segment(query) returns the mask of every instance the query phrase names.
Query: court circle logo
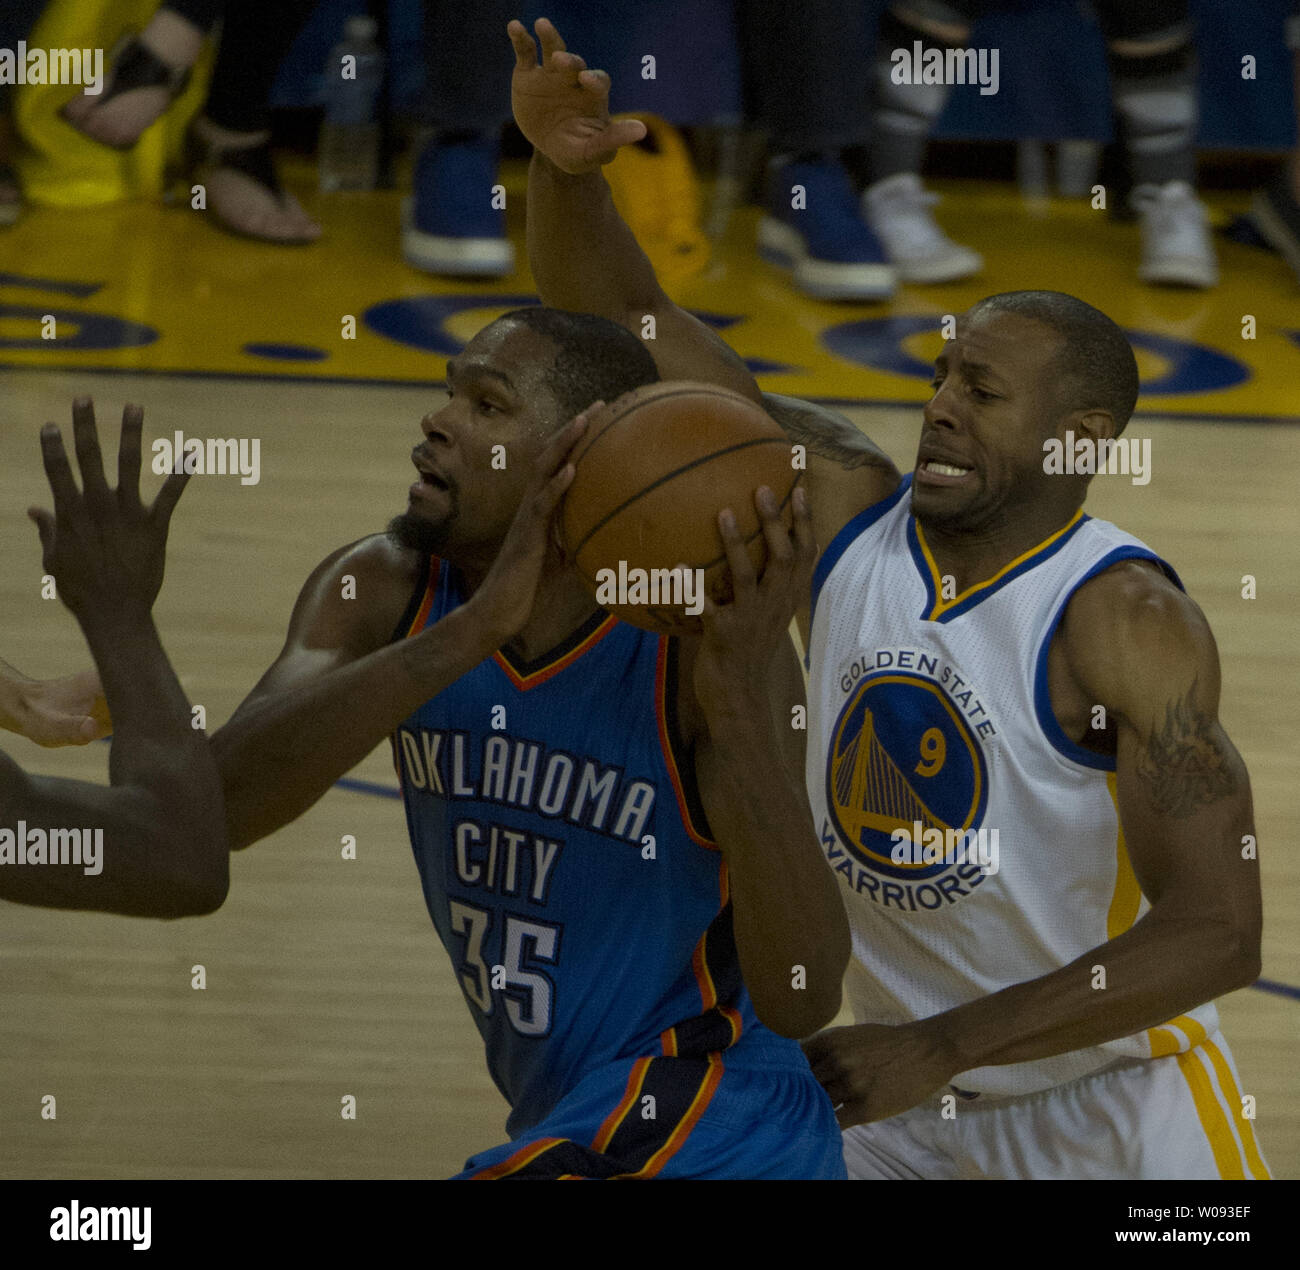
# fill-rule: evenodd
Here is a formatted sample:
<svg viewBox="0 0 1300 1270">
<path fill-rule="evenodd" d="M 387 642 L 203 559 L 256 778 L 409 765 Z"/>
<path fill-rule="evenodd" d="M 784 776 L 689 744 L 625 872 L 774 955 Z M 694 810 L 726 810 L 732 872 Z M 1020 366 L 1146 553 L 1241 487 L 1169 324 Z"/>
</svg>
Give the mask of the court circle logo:
<svg viewBox="0 0 1300 1270">
<path fill-rule="evenodd" d="M 928 880 L 954 867 L 952 860 L 895 863 L 896 830 L 912 833 L 917 822 L 925 830 L 973 832 L 980 828 L 987 802 L 988 776 L 985 758 L 973 732 L 939 683 L 926 677 L 885 670 L 865 677 L 850 692 L 832 731 L 826 771 L 827 805 L 841 841 L 860 864 L 879 876 L 913 882 Z"/>
</svg>

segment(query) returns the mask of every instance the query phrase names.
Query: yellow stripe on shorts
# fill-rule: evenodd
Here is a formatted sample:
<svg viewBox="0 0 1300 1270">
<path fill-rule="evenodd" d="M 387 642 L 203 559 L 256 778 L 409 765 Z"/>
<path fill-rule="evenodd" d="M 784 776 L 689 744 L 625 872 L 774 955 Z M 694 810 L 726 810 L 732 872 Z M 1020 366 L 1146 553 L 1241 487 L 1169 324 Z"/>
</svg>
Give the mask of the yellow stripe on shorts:
<svg viewBox="0 0 1300 1270">
<path fill-rule="evenodd" d="M 1240 1153 L 1228 1116 L 1219 1102 L 1208 1074 L 1202 1066 L 1195 1051 L 1177 1054 L 1177 1063 L 1191 1091 L 1198 1116 L 1211 1147 L 1220 1179 L 1244 1180 L 1245 1176 Z"/>
<path fill-rule="evenodd" d="M 1245 1117 L 1241 1095 L 1228 1062 L 1218 1047 L 1212 1041 L 1207 1041 L 1204 1047 L 1209 1055 L 1218 1076 L 1220 1087 L 1232 1107 L 1231 1115 L 1236 1124 L 1245 1152 L 1252 1177 L 1262 1180 L 1270 1179 L 1270 1174 L 1260 1155 L 1251 1120 Z"/>
</svg>

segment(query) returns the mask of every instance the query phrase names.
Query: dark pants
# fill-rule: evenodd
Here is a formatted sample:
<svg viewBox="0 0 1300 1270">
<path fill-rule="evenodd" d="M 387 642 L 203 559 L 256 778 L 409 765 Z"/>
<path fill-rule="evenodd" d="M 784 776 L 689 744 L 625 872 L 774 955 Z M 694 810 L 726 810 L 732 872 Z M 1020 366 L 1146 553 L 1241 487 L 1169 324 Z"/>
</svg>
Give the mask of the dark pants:
<svg viewBox="0 0 1300 1270">
<path fill-rule="evenodd" d="M 865 143 L 870 134 L 868 105 L 874 30 L 870 28 L 865 0 L 821 0 L 805 5 L 792 0 L 734 0 L 747 116 L 767 132 L 773 152 L 831 151 Z"/>
<path fill-rule="evenodd" d="M 0 48 L 16 50 L 19 42 L 27 40 L 45 6 L 46 0 L 0 0 Z M 0 88 L 0 113 L 8 113 L 12 107 L 13 85 L 3 84 Z"/>
<path fill-rule="evenodd" d="M 495 135 L 511 119 L 510 86 L 514 55 L 506 30 L 509 20 L 520 15 L 521 5 L 515 0 L 425 0 L 423 10 L 428 86 L 428 120 L 439 133 L 469 132 Z"/>
</svg>

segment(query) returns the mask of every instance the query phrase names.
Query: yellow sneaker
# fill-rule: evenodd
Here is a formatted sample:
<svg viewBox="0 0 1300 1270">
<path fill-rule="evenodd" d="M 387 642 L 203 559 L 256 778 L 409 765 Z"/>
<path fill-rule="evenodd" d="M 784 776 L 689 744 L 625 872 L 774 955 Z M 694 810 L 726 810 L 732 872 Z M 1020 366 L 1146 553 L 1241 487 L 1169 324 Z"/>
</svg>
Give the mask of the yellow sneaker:
<svg viewBox="0 0 1300 1270">
<path fill-rule="evenodd" d="M 642 120 L 648 133 L 640 143 L 623 147 L 614 160 L 603 168 L 617 208 L 651 262 L 661 283 L 666 284 L 695 276 L 704 270 L 710 257 L 710 245 L 701 228 L 701 196 L 685 143 L 677 130 L 660 117 L 646 113 L 628 113 L 616 117 Z"/>
</svg>

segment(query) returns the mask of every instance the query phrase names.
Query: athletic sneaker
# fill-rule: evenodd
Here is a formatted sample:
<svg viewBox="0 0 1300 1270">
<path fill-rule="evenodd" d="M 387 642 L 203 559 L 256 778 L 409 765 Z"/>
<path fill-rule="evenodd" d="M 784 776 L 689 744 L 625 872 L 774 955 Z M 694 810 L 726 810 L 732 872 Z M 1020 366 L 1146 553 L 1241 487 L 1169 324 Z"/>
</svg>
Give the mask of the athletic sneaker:
<svg viewBox="0 0 1300 1270">
<path fill-rule="evenodd" d="M 1173 181 L 1160 186 L 1147 184 L 1134 188 L 1131 202 L 1141 217 L 1142 261 L 1139 270 L 1139 279 L 1148 283 L 1203 288 L 1213 287 L 1218 282 L 1218 270 L 1209 230 L 1207 212 L 1190 185 L 1182 181 Z"/>
<path fill-rule="evenodd" d="M 402 250 L 405 262 L 427 273 L 455 276 L 500 277 L 513 272 L 514 247 L 506 236 L 504 208 L 494 207 L 493 187 L 498 184 L 499 143 L 495 137 L 476 137 L 443 145 L 431 140 L 418 157 L 413 174 L 413 196 L 403 204 Z"/>
<path fill-rule="evenodd" d="M 935 283 L 955 281 L 979 272 L 983 266 L 982 256 L 950 240 L 935 221 L 930 209 L 940 197 L 924 189 L 918 174 L 900 173 L 875 183 L 866 190 L 861 198 L 864 217 L 881 242 L 901 281 L 913 283 Z"/>
<path fill-rule="evenodd" d="M 1249 218 L 1253 226 L 1269 245 L 1283 256 L 1300 280 L 1300 205 L 1295 198 L 1287 171 L 1283 168 L 1269 185 L 1255 194 Z"/>
<path fill-rule="evenodd" d="M 648 129 L 643 141 L 622 147 L 613 161 L 603 168 L 615 205 L 649 259 L 660 282 L 667 285 L 701 273 L 710 259 L 710 244 L 701 227 L 701 196 L 689 153 L 680 133 L 664 120 L 650 113 L 618 114 L 617 119 L 639 119 Z"/>
<path fill-rule="evenodd" d="M 792 271 L 795 287 L 814 298 L 832 300 L 884 300 L 895 291 L 896 275 L 878 238 L 863 219 L 848 173 L 836 160 L 786 160 L 768 165 L 766 213 L 758 228 L 758 247 L 762 257 Z"/>
</svg>

